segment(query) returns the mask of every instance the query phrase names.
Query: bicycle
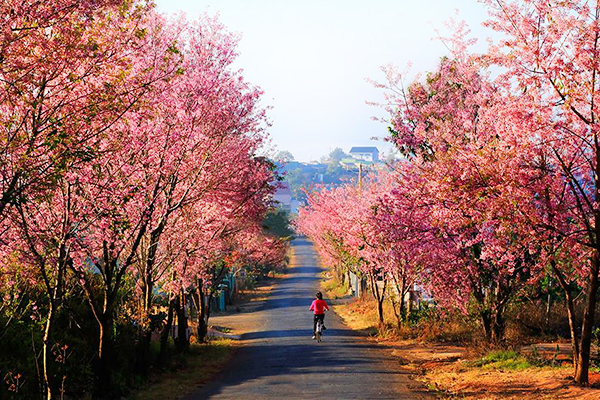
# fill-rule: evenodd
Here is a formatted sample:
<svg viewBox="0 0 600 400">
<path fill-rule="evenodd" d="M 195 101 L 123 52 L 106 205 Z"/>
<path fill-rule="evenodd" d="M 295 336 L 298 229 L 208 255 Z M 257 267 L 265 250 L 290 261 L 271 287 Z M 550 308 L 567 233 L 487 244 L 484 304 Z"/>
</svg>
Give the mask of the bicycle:
<svg viewBox="0 0 600 400">
<path fill-rule="evenodd" d="M 316 340 L 317 342 L 321 342 L 322 338 L 323 323 L 320 319 L 319 321 L 318 319 L 315 332 Z"/>
</svg>

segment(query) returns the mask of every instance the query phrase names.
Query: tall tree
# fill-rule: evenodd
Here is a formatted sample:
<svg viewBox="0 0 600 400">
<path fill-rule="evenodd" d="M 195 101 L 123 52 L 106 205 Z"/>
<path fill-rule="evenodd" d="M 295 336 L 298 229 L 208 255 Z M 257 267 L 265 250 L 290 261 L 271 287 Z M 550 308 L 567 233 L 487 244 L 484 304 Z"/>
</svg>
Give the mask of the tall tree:
<svg viewBox="0 0 600 400">
<path fill-rule="evenodd" d="M 596 205 L 600 200 L 600 165 L 599 116 L 600 92 L 598 79 L 600 72 L 600 2 L 579 0 L 559 1 L 530 0 L 521 2 L 498 0 L 487 0 L 492 17 L 487 24 L 502 33 L 505 38 L 490 50 L 490 60 L 505 68 L 504 84 L 507 89 L 514 88 L 515 105 L 526 100 L 528 107 L 523 119 L 535 128 L 540 154 L 544 161 L 540 166 L 550 175 L 558 175 L 565 185 L 559 184 L 551 188 L 552 195 L 546 196 L 547 216 L 536 225 L 537 232 L 553 237 L 555 242 L 575 243 L 582 250 L 573 263 L 565 263 L 555 260 L 561 253 L 555 248 L 549 250 L 553 270 L 561 283 L 567 282 L 572 266 L 581 278 L 579 282 L 585 287 L 586 296 L 585 309 L 579 338 L 573 338 L 579 345 L 579 355 L 575 357 L 575 381 L 584 384 L 588 382 L 592 329 L 594 325 L 600 267 L 600 211 Z M 560 191 L 566 191 L 573 202 L 566 215 L 556 215 L 551 204 L 564 198 Z"/>
<path fill-rule="evenodd" d="M 157 81 L 167 76 L 169 72 L 161 69 L 161 63 L 142 62 L 147 40 L 144 28 L 150 16 L 150 10 L 144 3 L 120 4 L 113 2 L 85 3 L 61 2 L 44 5 L 38 2 L 6 2 L 1 5 L 6 24 L 1 36 L 0 91 L 1 124 L 6 134 L 2 135 L 3 159 L 0 170 L 2 189 L 0 204 L 0 224 L 4 230 L 0 254 L 7 257 L 19 252 L 21 262 L 34 268 L 43 282 L 44 296 L 48 303 L 43 337 L 42 364 L 45 395 L 50 399 L 57 395 L 50 375 L 49 349 L 52 345 L 55 316 L 61 305 L 65 282 L 75 254 L 82 251 L 80 241 L 98 219 L 85 208 L 78 185 L 82 178 L 88 180 L 93 174 L 89 168 L 93 160 L 98 160 L 105 155 L 104 139 L 115 125 L 119 124 L 127 113 L 135 108 Z"/>
</svg>

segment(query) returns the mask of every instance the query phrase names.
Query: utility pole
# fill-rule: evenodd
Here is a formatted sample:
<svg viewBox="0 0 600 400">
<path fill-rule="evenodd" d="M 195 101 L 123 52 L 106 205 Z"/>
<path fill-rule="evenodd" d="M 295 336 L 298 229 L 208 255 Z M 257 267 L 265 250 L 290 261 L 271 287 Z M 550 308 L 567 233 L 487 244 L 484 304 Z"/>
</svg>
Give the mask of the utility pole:
<svg viewBox="0 0 600 400">
<path fill-rule="evenodd" d="M 362 191 L 362 163 L 359 163 L 358 180 L 358 185 L 359 191 Z"/>
</svg>

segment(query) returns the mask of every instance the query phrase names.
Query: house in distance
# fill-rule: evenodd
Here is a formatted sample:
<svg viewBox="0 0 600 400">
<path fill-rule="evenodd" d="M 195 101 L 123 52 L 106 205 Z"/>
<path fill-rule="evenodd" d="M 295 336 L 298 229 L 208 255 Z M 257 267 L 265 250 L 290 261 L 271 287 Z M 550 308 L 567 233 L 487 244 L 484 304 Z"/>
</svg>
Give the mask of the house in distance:
<svg viewBox="0 0 600 400">
<path fill-rule="evenodd" d="M 352 147 L 349 153 L 351 157 L 357 160 L 372 162 L 379 162 L 379 152 L 377 147 Z"/>
</svg>

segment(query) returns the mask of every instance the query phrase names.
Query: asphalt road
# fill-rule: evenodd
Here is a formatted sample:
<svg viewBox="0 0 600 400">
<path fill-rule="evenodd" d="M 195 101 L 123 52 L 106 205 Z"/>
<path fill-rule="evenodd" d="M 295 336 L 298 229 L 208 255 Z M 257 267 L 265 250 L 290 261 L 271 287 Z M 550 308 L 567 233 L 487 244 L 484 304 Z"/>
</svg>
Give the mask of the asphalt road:
<svg viewBox="0 0 600 400">
<path fill-rule="evenodd" d="M 429 398 L 422 387 L 399 368 L 386 350 L 344 327 L 339 317 L 331 312 L 327 312 L 325 320 L 326 329 L 321 344 L 312 340 L 312 316 L 308 309 L 319 286 L 321 269 L 311 243 L 302 238 L 294 240 L 295 255 L 290 274 L 273 289 L 268 299 L 260 309 L 254 312 L 258 329 L 241 337 L 245 343 L 227 369 L 208 384 L 187 399 L 398 399 Z"/>
</svg>

